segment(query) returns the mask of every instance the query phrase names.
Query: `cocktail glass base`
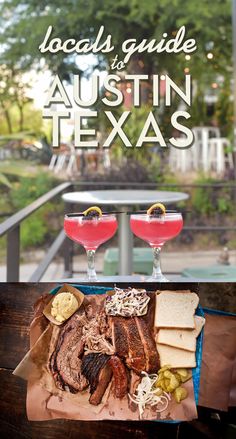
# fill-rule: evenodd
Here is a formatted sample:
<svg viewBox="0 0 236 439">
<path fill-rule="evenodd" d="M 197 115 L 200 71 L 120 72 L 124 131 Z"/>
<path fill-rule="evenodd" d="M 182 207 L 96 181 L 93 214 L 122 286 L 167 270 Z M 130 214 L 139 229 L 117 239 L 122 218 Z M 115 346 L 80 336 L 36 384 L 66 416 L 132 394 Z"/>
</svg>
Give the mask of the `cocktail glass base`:
<svg viewBox="0 0 236 439">
<path fill-rule="evenodd" d="M 157 276 L 152 276 L 146 279 L 145 281 L 148 282 L 171 282 L 161 273 Z"/>
<path fill-rule="evenodd" d="M 74 278 L 78 280 L 78 282 L 87 283 L 95 283 L 100 281 L 100 279 L 96 277 L 89 277 L 85 275 L 84 276 L 76 278 Z"/>
<path fill-rule="evenodd" d="M 154 247 L 153 250 L 153 269 L 152 276 L 147 279 L 147 282 L 169 282 L 169 281 L 163 274 L 161 270 L 161 260 L 160 262 L 161 247 Z"/>
<path fill-rule="evenodd" d="M 87 276 L 81 280 L 83 281 L 81 282 L 89 282 L 94 283 L 99 282 L 99 280 L 96 275 L 96 277 L 91 277 Z"/>
<path fill-rule="evenodd" d="M 87 256 L 87 271 L 86 282 L 96 282 L 98 281 L 96 272 L 95 267 L 95 250 L 86 250 Z"/>
</svg>

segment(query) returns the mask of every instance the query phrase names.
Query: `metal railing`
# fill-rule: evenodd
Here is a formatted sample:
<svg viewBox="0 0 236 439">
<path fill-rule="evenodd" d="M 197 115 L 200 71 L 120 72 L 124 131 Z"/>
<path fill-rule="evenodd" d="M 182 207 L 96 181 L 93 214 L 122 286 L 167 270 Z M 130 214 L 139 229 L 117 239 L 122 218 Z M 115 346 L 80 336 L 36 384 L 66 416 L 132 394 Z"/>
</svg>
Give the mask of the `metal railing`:
<svg viewBox="0 0 236 439">
<path fill-rule="evenodd" d="M 37 199 L 32 203 L 11 216 L 0 224 L 0 237 L 7 235 L 7 256 L 6 260 L 7 278 L 8 282 L 15 282 L 19 281 L 20 262 L 20 227 L 22 222 L 31 215 L 48 202 L 53 200 L 67 190 L 73 191 L 77 185 L 81 189 L 88 190 L 101 188 L 105 189 L 141 189 L 148 188 L 157 190 L 161 188 L 172 189 L 184 189 L 203 188 L 207 189 L 218 188 L 224 188 L 236 190 L 236 185 L 224 183 L 204 184 L 189 184 L 155 183 L 145 182 L 147 183 L 125 182 L 99 182 L 89 181 L 85 182 L 66 182 L 62 183 Z M 49 265 L 63 246 L 64 260 L 64 277 L 70 277 L 73 273 L 73 242 L 68 239 L 62 229 L 49 248 L 45 256 L 28 280 L 34 282 L 39 282 L 47 269 Z M 212 225 L 208 224 L 207 226 L 197 226 L 199 225 L 189 226 L 185 225 L 184 230 L 188 231 L 219 232 L 231 230 L 236 230 L 236 226 Z M 65 203 L 65 212 L 73 211 L 73 204 Z"/>
<path fill-rule="evenodd" d="M 45 204 L 66 190 L 73 189 L 73 184 L 70 182 L 66 182 L 59 185 L 37 199 L 32 203 L 10 217 L 0 224 L 0 237 L 7 235 L 7 262 L 6 260 L 7 274 L 6 278 L 8 282 L 15 282 L 19 281 L 20 257 L 20 226 L 22 222 Z M 57 253 L 60 248 L 66 240 L 66 236 L 63 231 L 61 231 L 49 249 L 45 257 L 36 270 L 29 279 L 31 281 L 39 281 L 42 277 L 48 266 Z M 68 247 L 70 244 L 69 239 L 67 245 Z M 67 267 L 69 262 L 66 262 L 66 269 Z M 68 250 L 67 255 L 71 254 Z"/>
</svg>

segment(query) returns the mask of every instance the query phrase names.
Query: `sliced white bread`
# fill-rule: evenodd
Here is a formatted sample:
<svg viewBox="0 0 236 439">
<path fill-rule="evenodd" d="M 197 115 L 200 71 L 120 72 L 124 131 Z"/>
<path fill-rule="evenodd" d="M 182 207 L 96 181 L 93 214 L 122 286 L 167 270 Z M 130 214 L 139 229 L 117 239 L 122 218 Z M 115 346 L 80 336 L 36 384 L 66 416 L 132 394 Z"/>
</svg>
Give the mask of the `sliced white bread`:
<svg viewBox="0 0 236 439">
<path fill-rule="evenodd" d="M 157 345 L 157 350 L 159 354 L 160 358 L 160 366 L 162 367 L 166 365 L 170 365 L 173 368 L 191 368 L 196 367 L 196 362 L 195 353 L 181 349 L 164 345 L 158 344 Z"/>
<path fill-rule="evenodd" d="M 194 317 L 195 311 L 197 307 L 199 302 L 199 298 L 196 293 L 193 293 L 188 291 L 184 292 L 162 291 L 161 293 L 156 295 L 155 318 L 155 327 L 160 328 L 188 328 L 193 329 L 195 328 Z"/>
<path fill-rule="evenodd" d="M 156 339 L 157 343 L 175 347 L 189 351 L 196 352 L 196 340 L 202 329 L 205 323 L 205 319 L 200 316 L 194 316 L 195 329 L 185 329 L 165 328 L 161 328 L 158 332 Z"/>
</svg>

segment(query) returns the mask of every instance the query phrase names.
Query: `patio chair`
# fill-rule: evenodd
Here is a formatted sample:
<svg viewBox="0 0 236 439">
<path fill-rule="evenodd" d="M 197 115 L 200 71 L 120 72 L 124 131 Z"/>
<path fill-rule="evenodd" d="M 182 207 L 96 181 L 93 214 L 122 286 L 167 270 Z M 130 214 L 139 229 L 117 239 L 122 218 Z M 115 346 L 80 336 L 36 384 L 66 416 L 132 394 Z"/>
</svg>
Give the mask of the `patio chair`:
<svg viewBox="0 0 236 439">
<path fill-rule="evenodd" d="M 196 170 L 203 169 L 205 173 L 210 170 L 209 147 L 210 149 L 209 142 L 211 138 L 220 138 L 220 129 L 216 127 L 204 126 L 201 127 L 194 127 L 193 130 L 195 140 L 192 148 L 193 152 L 193 168 Z"/>
<path fill-rule="evenodd" d="M 59 148 L 56 149 L 54 148 L 53 154 L 50 161 L 49 165 L 49 169 L 55 172 L 56 173 L 60 172 L 63 168 L 68 160 L 70 155 L 70 150 L 71 152 L 70 146 L 66 144 L 61 144 Z"/>
<path fill-rule="evenodd" d="M 229 148 L 230 144 L 229 140 L 226 138 L 217 137 L 219 138 L 215 138 L 209 139 L 209 158 L 210 164 L 212 169 L 216 171 L 217 175 L 223 175 L 226 169 L 226 168 L 227 163 L 230 169 L 234 168 L 233 156 L 232 152 L 228 151 L 226 153 L 226 149 Z"/>
</svg>

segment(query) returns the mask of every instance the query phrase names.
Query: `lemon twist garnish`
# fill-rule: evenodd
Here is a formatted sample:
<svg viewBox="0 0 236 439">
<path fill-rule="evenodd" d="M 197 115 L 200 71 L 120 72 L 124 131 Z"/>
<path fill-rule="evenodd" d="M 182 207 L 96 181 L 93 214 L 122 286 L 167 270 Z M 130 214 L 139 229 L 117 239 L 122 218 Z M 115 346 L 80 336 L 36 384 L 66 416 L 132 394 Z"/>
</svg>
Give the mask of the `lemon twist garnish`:
<svg viewBox="0 0 236 439">
<path fill-rule="evenodd" d="M 89 207 L 87 210 L 86 209 L 83 213 L 84 216 L 88 216 L 91 212 L 95 212 L 94 211 L 98 213 L 98 216 L 102 216 L 102 210 L 97 206 L 91 206 L 93 207 Z"/>
<path fill-rule="evenodd" d="M 161 203 L 156 203 L 154 204 L 150 207 L 148 208 L 147 213 L 149 215 L 150 215 L 157 209 L 159 209 L 163 212 L 160 214 L 165 215 L 166 211 L 166 210 L 165 206 Z"/>
</svg>

